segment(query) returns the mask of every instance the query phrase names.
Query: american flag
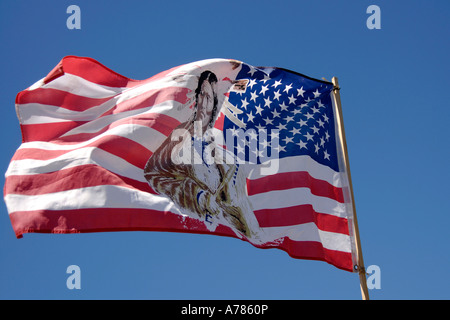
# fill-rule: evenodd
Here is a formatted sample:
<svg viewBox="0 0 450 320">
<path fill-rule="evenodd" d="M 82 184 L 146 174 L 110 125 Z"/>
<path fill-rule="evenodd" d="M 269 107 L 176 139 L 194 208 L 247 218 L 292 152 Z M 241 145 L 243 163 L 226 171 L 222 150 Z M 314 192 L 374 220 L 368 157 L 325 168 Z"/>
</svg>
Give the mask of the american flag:
<svg viewBox="0 0 450 320">
<path fill-rule="evenodd" d="M 333 84 L 280 68 L 254 67 L 238 61 L 225 59 L 208 59 L 176 67 L 144 80 L 133 80 L 118 74 L 90 58 L 67 56 L 48 75 L 17 95 L 16 108 L 24 140 L 13 157 L 6 173 L 4 196 L 14 231 L 17 237 L 29 232 L 64 233 L 111 231 L 163 231 L 212 234 L 240 238 L 260 248 L 280 248 L 295 258 L 325 261 L 341 269 L 353 271 L 356 259 L 352 221 L 353 213 L 348 187 L 348 177 L 342 161 L 342 147 L 339 141 L 332 95 Z M 237 143 L 227 150 L 248 161 L 253 153 L 258 159 L 245 178 L 245 197 L 257 223 L 252 225 L 258 241 L 245 237 L 222 220 L 212 226 L 209 213 L 204 219 L 185 214 L 173 197 L 162 196 L 144 177 L 145 165 L 167 141 L 175 129 L 188 122 L 195 113 L 196 89 L 201 73 L 207 69 L 217 76 L 218 108 L 213 129 L 225 134 L 231 131 L 231 138 L 238 137 Z M 276 161 L 276 170 L 267 175 L 256 169 L 267 166 L 267 162 Z M 192 197 L 200 202 L 201 192 Z M 240 130 L 246 134 L 243 138 L 236 134 Z"/>
</svg>

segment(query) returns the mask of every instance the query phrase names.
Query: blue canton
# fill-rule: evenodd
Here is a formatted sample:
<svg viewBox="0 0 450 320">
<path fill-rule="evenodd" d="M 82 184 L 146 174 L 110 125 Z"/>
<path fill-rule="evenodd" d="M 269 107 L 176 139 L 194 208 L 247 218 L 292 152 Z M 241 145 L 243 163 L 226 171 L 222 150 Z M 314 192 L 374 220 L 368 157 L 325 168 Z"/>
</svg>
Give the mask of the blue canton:
<svg viewBox="0 0 450 320">
<path fill-rule="evenodd" d="M 232 131 L 240 128 L 235 122 L 243 123 L 245 132 L 251 132 L 261 133 L 256 144 L 250 143 L 255 134 L 249 134 L 235 146 L 235 156 L 246 153 L 246 160 L 251 152 L 258 153 L 258 163 L 263 162 L 265 153 L 270 156 L 271 148 L 276 148 L 280 158 L 304 155 L 308 155 L 316 161 L 339 172 L 336 147 L 334 116 L 331 99 L 332 83 L 313 79 L 284 69 L 274 68 L 256 68 L 242 63 L 242 68 L 235 80 L 247 80 L 246 87 L 242 90 L 232 90 L 229 95 L 229 102 L 241 112 L 233 112 L 234 120 L 227 116 L 224 121 L 224 132 L 228 129 Z"/>
</svg>

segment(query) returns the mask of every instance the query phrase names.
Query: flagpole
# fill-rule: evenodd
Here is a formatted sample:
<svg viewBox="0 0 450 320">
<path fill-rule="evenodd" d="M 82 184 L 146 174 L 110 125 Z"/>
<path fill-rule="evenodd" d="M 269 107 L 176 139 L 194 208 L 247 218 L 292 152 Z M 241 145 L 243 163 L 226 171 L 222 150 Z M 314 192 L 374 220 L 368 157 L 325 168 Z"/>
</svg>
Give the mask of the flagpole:
<svg viewBox="0 0 450 320">
<path fill-rule="evenodd" d="M 354 227 L 355 241 L 357 253 L 357 268 L 359 275 L 361 292 L 363 300 L 369 300 L 369 295 L 367 286 L 366 275 L 363 258 L 360 238 L 358 225 L 356 211 L 354 195 L 351 176 L 348 153 L 346 140 L 343 119 L 342 109 L 340 95 L 340 89 L 337 77 L 333 77 L 332 80 L 333 86 L 334 84 L 333 94 L 338 112 L 338 119 L 337 123 L 341 134 L 341 143 L 343 147 L 344 154 L 344 158 L 346 169 L 348 173 L 349 185 L 351 195 L 353 210 L 353 223 Z"/>
</svg>

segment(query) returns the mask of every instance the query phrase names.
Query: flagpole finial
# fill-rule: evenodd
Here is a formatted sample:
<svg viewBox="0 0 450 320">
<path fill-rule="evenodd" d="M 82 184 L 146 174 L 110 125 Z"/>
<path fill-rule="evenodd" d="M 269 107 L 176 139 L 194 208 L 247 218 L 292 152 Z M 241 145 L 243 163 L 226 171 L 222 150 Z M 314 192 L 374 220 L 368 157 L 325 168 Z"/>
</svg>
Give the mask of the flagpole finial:
<svg viewBox="0 0 450 320">
<path fill-rule="evenodd" d="M 340 88 L 337 77 L 332 77 L 332 82 L 334 86 L 333 89 L 334 93 L 335 92 L 340 90 Z"/>
</svg>

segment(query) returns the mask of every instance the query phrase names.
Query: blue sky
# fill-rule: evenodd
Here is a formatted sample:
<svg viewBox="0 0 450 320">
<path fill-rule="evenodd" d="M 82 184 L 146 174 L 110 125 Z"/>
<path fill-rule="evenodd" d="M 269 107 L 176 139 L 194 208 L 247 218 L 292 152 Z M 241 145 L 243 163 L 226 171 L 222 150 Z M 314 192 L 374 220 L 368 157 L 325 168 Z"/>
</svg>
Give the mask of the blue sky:
<svg viewBox="0 0 450 320">
<path fill-rule="evenodd" d="M 448 141 L 450 136 L 449 80 L 450 66 L 450 4 L 447 0 L 419 1 L 302 1 L 134 1 L 4 1 L 0 2 L 1 84 L 0 103 L 2 110 L 0 170 L 5 172 L 10 160 L 22 140 L 14 106 L 15 95 L 43 77 L 66 55 L 88 56 L 96 59 L 115 71 L 131 78 L 144 79 L 174 66 L 207 58 L 234 58 L 256 66 L 279 66 L 317 78 L 338 76 L 339 81 L 362 246 L 366 266 L 377 265 L 381 271 L 381 289 L 370 290 L 371 299 L 449 299 L 450 281 L 446 274 L 450 268 L 449 243 L 450 205 L 446 180 L 450 178 Z M 68 235 L 26 234 L 23 239 L 16 239 L 4 204 L 0 208 L 0 299 L 361 299 L 358 275 L 339 270 L 324 262 L 292 259 L 284 251 L 258 249 L 240 240 L 215 236 L 153 232 L 123 232 Z M 66 26 L 67 6 L 77 4 L 81 10 L 81 30 L 69 30 Z M 381 30 L 368 30 L 366 8 L 373 3 L 381 8 Z M 81 268 L 81 290 L 68 290 L 66 267 L 74 264 Z"/>
</svg>

